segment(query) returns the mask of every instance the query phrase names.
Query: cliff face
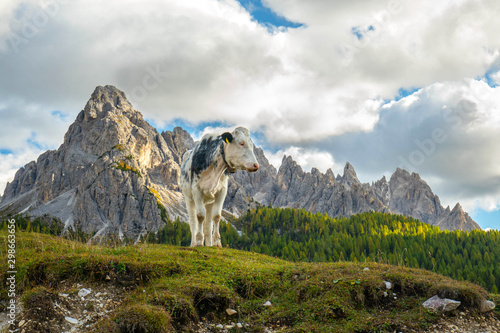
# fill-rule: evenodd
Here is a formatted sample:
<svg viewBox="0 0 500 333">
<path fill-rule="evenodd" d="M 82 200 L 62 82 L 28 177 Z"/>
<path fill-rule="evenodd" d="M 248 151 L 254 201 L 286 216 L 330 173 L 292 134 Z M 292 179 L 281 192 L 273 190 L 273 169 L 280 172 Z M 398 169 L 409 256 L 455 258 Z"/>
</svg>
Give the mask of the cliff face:
<svg viewBox="0 0 500 333">
<path fill-rule="evenodd" d="M 44 152 L 38 159 L 18 170 L 13 181 L 7 185 L 3 197 L 0 201 L 0 211 L 29 212 L 32 216 L 49 215 L 60 218 L 67 227 L 76 226 L 89 233 L 95 232 L 99 235 L 113 234 L 132 238 L 150 231 L 155 232 L 163 225 L 167 217 L 173 219 L 178 216 L 186 221 L 186 213 L 180 186 L 180 166 L 183 154 L 194 146 L 194 141 L 190 134 L 179 127 L 161 134 L 144 120 L 142 114 L 134 109 L 121 91 L 112 86 L 96 87 L 90 99 L 66 133 L 63 144 L 56 150 Z M 480 228 L 463 210 L 459 204 L 452 210 L 441 206 L 439 199 L 417 174 L 397 169 L 388 182 L 385 177 L 369 185 L 360 182 L 352 165 L 346 164 L 343 174 L 336 177 L 330 169 L 325 174 L 314 168 L 307 173 L 289 156 L 284 158 L 278 171 L 270 164 L 261 148 L 255 147 L 254 152 L 260 165 L 259 171 L 255 173 L 239 171 L 230 176 L 227 197 L 223 209 L 237 215 L 258 203 L 278 207 L 304 208 L 310 211 L 326 213 L 331 216 L 349 216 L 367 211 L 390 212 L 411 216 L 448 230 L 460 229 L 465 230 Z"/>
<path fill-rule="evenodd" d="M 182 159 L 183 154 L 188 150 L 194 148 L 194 141 L 191 135 L 186 131 L 180 127 L 176 127 L 171 131 L 166 131 L 161 133 L 161 134 L 170 150 L 173 156 L 174 161 L 179 165 L 181 165 Z"/>
<path fill-rule="evenodd" d="M 413 217 L 448 230 L 465 230 L 480 229 L 479 225 L 472 220 L 468 214 L 464 212 L 459 204 L 452 210 L 443 208 L 437 195 L 434 194 L 426 182 L 416 173 L 410 174 L 406 171 L 398 168 L 388 182 L 385 177 L 371 184 L 359 182 L 354 167 L 347 162 L 342 175 L 335 177 L 330 169 L 324 174 L 313 168 L 310 172 L 304 172 L 300 166 L 290 157 L 284 157 L 272 190 L 261 203 L 279 207 L 304 208 L 313 212 L 326 213 L 332 217 L 339 216 L 348 217 L 352 215 L 373 210 L 379 212 L 400 214 Z"/>
<path fill-rule="evenodd" d="M 326 213 L 331 216 L 348 216 L 372 210 L 384 212 L 390 212 L 372 192 L 368 184 L 361 184 L 357 177 L 353 167 L 348 163 L 344 169 L 344 175 L 336 178 L 330 168 L 325 174 L 314 168 L 310 172 L 304 172 L 300 166 L 290 157 L 284 157 L 273 190 L 266 199 L 266 204 L 270 204 L 274 206 L 282 206 L 298 208 L 304 208 L 313 212 L 317 212 Z"/>
<path fill-rule="evenodd" d="M 34 216 L 46 214 L 58 217 L 68 226 L 78 226 L 86 232 L 97 232 L 98 235 L 111 233 L 122 236 L 133 237 L 148 231 L 155 231 L 164 224 L 161 215 L 162 207 L 170 214 L 182 214 L 182 196 L 179 192 L 180 168 L 164 138 L 144 120 L 142 115 L 132 107 L 122 92 L 111 86 L 97 87 L 85 107 L 79 114 L 65 135 L 64 141 L 58 150 L 48 151 L 40 156 L 36 162 L 31 162 L 17 172 L 13 181 L 7 185 L 0 208 L 4 210 L 28 212 Z"/>
</svg>

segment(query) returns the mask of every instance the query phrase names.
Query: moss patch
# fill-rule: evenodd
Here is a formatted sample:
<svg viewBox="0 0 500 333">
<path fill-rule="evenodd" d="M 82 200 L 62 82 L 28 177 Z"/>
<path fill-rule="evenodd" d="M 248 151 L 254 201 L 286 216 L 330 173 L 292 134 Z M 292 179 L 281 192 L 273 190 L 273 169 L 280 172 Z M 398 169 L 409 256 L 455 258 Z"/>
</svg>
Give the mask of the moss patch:
<svg viewBox="0 0 500 333">
<path fill-rule="evenodd" d="M 151 195 L 155 197 L 157 204 L 157 206 L 160 211 L 160 215 L 163 221 L 165 222 L 169 222 L 168 215 L 164 206 L 163 206 L 161 197 L 159 193 L 152 187 L 147 187 L 148 190 Z"/>
<path fill-rule="evenodd" d="M 115 333 L 129 332 L 138 333 L 155 333 L 174 332 L 174 329 L 171 323 L 172 319 L 168 313 L 160 307 L 148 305 L 136 305 L 138 304 L 124 307 L 118 311 L 110 318 L 104 320 L 96 325 L 90 332 Z"/>
<path fill-rule="evenodd" d="M 123 160 L 119 160 L 118 162 L 114 162 L 114 165 L 111 166 L 114 167 L 119 170 L 132 172 L 135 173 L 140 179 L 142 176 L 142 175 L 138 169 L 129 165 Z"/>
</svg>

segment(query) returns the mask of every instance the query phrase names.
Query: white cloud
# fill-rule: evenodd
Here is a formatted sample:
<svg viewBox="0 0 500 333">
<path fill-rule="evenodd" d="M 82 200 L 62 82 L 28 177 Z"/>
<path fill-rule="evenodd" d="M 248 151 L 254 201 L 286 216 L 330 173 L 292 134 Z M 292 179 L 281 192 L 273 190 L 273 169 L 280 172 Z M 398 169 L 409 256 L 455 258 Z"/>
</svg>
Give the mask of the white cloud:
<svg viewBox="0 0 500 333">
<path fill-rule="evenodd" d="M 0 87 L 0 100 L 10 96 L 18 97 L 46 109 L 50 107 L 65 111 L 74 117 L 97 84 L 114 84 L 124 90 L 137 108 L 160 124 L 179 117 L 194 122 L 217 120 L 262 131 L 272 142 L 297 144 L 322 140 L 333 135 L 362 131 L 371 131 L 379 119 L 378 107 L 383 99 L 393 98 L 400 87 L 429 85 L 434 82 L 482 75 L 498 55 L 498 31 L 500 26 L 493 9 L 474 1 L 455 1 L 438 4 L 434 1 L 366 1 L 362 2 L 314 1 L 266 1 L 276 12 L 296 21 L 305 23 L 304 28 L 270 31 L 256 23 L 245 9 L 234 0 L 158 1 L 74 1 L 50 0 L 60 5 L 50 13 L 37 1 L 7 1 L 2 16 L 9 25 L 0 27 L 0 40 L 3 44 Z M 35 33 L 13 49 L 12 37 L 14 33 L 24 38 L 27 24 L 39 22 Z M 365 32 L 360 41 L 351 32 L 355 26 Z M 39 21 L 44 12 L 47 17 L 47 21 Z"/>
<path fill-rule="evenodd" d="M 478 210 L 482 210 L 488 212 L 494 212 L 500 210 L 500 191 L 489 195 L 483 196 L 478 199 L 470 199 L 465 201 L 463 207 L 465 207 L 472 213 Z"/>
<path fill-rule="evenodd" d="M 19 150 L 14 153 L 9 154 L 5 155 L 0 155 L 0 193 L 3 194 L 8 181 L 11 182 L 14 178 L 15 173 L 19 170 L 19 168 L 36 159 L 44 151 L 34 148 L 29 148 L 27 149 Z"/>
<path fill-rule="evenodd" d="M 500 208 L 500 145 L 500 87 L 493 88 L 481 80 L 466 79 L 432 84 L 396 102 L 383 105 L 380 120 L 371 133 L 334 137 L 326 142 L 322 149 L 330 151 L 336 160 L 348 160 L 353 164 L 360 175 L 393 172 L 397 166 L 419 173 L 439 196 L 443 204 L 453 207 L 458 200 L 467 211 L 478 208 L 490 211 Z"/>
<path fill-rule="evenodd" d="M 292 146 L 280 151 L 274 152 L 275 153 L 267 151 L 264 152 L 270 163 L 278 169 L 280 166 L 284 156 L 290 156 L 301 166 L 304 171 L 310 171 L 314 167 L 324 173 L 330 168 L 334 171 L 337 171 L 338 167 L 335 163 L 333 157 L 329 152 L 319 151 L 312 149 L 306 149 L 299 147 Z"/>
<path fill-rule="evenodd" d="M 5 104 L 0 106 L 0 118 L 2 119 L 0 127 L 1 132 L 0 139 L 0 149 L 18 150 L 26 148 L 29 143 L 34 143 L 42 147 L 53 149 L 62 143 L 64 134 L 71 122 L 68 118 L 62 117 L 57 113 L 41 108 L 37 105 L 17 100 L 7 100 Z"/>
<path fill-rule="evenodd" d="M 235 128 L 234 126 L 230 127 L 226 126 L 208 126 L 202 129 L 202 131 L 198 133 L 193 133 L 194 139 L 195 141 L 199 140 L 206 134 L 215 134 L 219 135 L 225 132 L 232 132 Z"/>
<path fill-rule="evenodd" d="M 491 77 L 494 81 L 497 84 L 495 85 L 500 85 L 500 71 L 497 72 L 491 75 Z"/>
</svg>

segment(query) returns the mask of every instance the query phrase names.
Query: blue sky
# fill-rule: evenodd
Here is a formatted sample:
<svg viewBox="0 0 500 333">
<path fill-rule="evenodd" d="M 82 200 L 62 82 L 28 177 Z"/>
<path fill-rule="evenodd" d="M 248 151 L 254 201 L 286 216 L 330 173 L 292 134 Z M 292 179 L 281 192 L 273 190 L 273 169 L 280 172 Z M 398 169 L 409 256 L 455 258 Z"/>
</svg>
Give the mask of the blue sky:
<svg viewBox="0 0 500 333">
<path fill-rule="evenodd" d="M 470 212 L 470 216 L 477 222 L 480 224 L 483 229 L 487 229 L 487 228 L 500 230 L 499 224 L 500 218 L 500 211 L 498 210 L 492 212 L 488 212 L 484 210 L 478 209 L 480 210 Z"/>
<path fill-rule="evenodd" d="M 491 66 L 482 78 L 478 78 L 486 81 L 490 87 L 498 87 L 499 84 L 497 80 L 493 76 L 498 73 L 500 69 L 500 65 L 496 64 L 492 66 Z"/>
<path fill-rule="evenodd" d="M 177 118 L 179 119 L 174 119 L 163 126 L 159 126 L 153 119 L 146 119 L 149 123 L 155 127 L 159 132 L 166 131 L 172 131 L 176 127 L 180 127 L 189 132 L 193 137 L 198 138 L 203 134 L 203 131 L 207 128 L 221 128 L 230 127 L 233 125 L 227 122 L 213 121 L 205 121 L 197 123 L 190 122 L 181 118 Z"/>
<path fill-rule="evenodd" d="M 353 2 L 267 0 L 263 1 L 201 0 L 142 1 L 125 6 L 118 0 L 110 0 L 91 7 L 83 0 L 60 3 L 56 12 L 50 12 L 36 0 L 14 0 L 3 3 L 0 17 L 0 192 L 21 166 L 37 158 L 45 149 L 59 147 L 65 133 L 97 85 L 111 84 L 124 91 L 137 109 L 160 131 L 180 126 L 198 136 L 208 127 L 215 129 L 246 125 L 277 167 L 284 153 L 293 156 L 307 171 L 312 167 L 341 173 L 346 162 L 352 162 L 361 181 L 370 182 L 393 173 L 403 159 L 409 161 L 408 170 L 419 173 L 447 207 L 459 202 L 483 227 L 500 226 L 500 116 L 500 47 L 498 38 L 500 6 L 497 0 L 442 2 L 437 6 L 434 0 L 409 1 L 361 0 Z M 30 34 L 26 34 L 34 16 L 50 18 Z"/>
<path fill-rule="evenodd" d="M 270 25 L 274 27 L 293 28 L 297 28 L 303 26 L 303 24 L 295 22 L 291 22 L 284 17 L 278 14 L 271 9 L 264 6 L 260 0 L 237 0 L 252 16 L 256 21 L 263 25 Z"/>
</svg>

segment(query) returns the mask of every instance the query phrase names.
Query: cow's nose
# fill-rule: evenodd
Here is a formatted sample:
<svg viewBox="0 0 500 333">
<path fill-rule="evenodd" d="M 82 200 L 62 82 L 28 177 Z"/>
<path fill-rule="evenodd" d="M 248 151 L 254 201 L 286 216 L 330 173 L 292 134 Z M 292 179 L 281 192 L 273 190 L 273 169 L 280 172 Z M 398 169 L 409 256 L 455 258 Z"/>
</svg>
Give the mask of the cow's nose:
<svg viewBox="0 0 500 333">
<path fill-rule="evenodd" d="M 253 168 L 256 172 L 259 168 L 259 164 L 258 163 L 254 163 L 253 166 Z"/>
</svg>

